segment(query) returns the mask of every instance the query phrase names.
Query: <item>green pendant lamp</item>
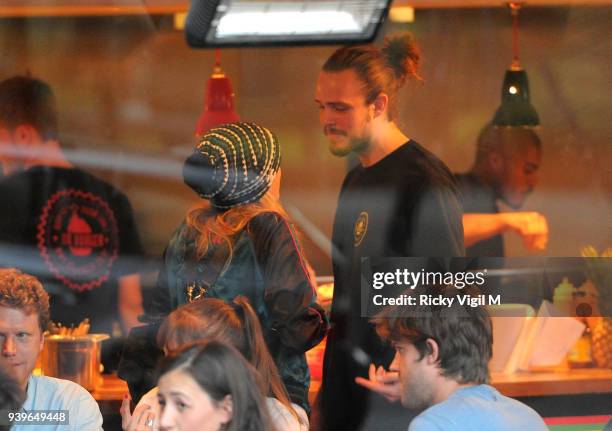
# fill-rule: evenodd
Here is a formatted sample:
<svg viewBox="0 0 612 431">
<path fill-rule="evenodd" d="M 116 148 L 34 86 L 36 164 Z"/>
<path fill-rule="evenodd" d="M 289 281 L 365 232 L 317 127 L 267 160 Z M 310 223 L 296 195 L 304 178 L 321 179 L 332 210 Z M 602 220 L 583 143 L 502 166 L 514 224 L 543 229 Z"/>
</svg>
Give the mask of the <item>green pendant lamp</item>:
<svg viewBox="0 0 612 431">
<path fill-rule="evenodd" d="M 506 71 L 502 88 L 501 101 L 501 105 L 497 110 L 492 121 L 495 126 L 536 126 L 540 124 L 539 117 L 535 109 L 530 102 L 528 79 L 526 71 L 521 68 L 519 60 L 518 33 L 518 13 L 523 3 L 510 2 L 509 5 L 513 20 L 513 60 L 509 70 Z"/>
</svg>

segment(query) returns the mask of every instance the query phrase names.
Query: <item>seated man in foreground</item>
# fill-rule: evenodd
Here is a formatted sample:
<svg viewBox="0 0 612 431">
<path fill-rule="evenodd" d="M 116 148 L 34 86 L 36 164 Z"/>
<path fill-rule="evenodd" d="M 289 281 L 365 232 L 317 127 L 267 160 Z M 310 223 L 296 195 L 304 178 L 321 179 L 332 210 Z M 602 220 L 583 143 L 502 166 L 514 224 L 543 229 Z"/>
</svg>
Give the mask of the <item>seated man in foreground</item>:
<svg viewBox="0 0 612 431">
<path fill-rule="evenodd" d="M 371 366 L 369 379 L 357 378 L 358 383 L 392 400 L 400 400 L 403 406 L 413 409 L 425 409 L 410 423 L 409 431 L 459 430 L 464 431 L 480 431 L 484 430 L 507 431 L 516 430 L 547 431 L 548 429 L 539 415 L 532 409 L 516 400 L 502 395 L 489 384 L 488 364 L 492 354 L 492 328 L 490 318 L 484 307 L 461 306 L 456 299 L 450 307 L 422 306 L 401 306 L 391 307 L 374 319 L 378 336 L 393 343 L 396 354 L 389 371 Z M 466 293 L 451 286 L 432 290 L 429 294 L 457 297 Z"/>
<path fill-rule="evenodd" d="M 35 428 L 39 430 L 102 430 L 102 418 L 98 405 L 88 391 L 71 381 L 44 376 L 31 375 L 38 357 L 42 350 L 44 341 L 43 332 L 49 321 L 49 298 L 39 281 L 34 277 L 13 269 L 1 268 L 0 273 L 0 341 L 1 347 L 0 368 L 13 377 L 26 393 L 26 399 L 22 411 L 35 413 L 41 411 L 68 411 L 67 426 L 51 425 Z M 12 430 L 20 430 L 22 426 L 14 425 Z M 41 421 L 35 425 L 43 425 Z M 22 429 L 31 428 L 27 426 Z"/>
</svg>

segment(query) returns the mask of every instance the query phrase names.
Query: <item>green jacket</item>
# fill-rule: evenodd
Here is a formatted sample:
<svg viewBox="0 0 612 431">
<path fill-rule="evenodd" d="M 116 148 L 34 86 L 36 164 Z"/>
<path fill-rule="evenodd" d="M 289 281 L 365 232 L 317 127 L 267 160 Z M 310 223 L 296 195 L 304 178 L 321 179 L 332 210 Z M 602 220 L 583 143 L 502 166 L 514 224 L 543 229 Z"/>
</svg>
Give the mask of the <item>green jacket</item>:
<svg viewBox="0 0 612 431">
<path fill-rule="evenodd" d="M 274 213 L 263 213 L 251 220 L 244 231 L 239 235 L 234 245 L 231 261 L 221 272 L 211 286 L 207 288 L 205 296 L 230 301 L 240 295 L 246 296 L 259 316 L 269 349 L 292 401 L 309 411 L 308 394 L 310 375 L 304 353 L 319 343 L 326 334 L 329 326 L 324 310 L 316 302 L 316 294 L 294 229 L 288 221 Z M 153 302 L 153 313 L 165 314 L 189 301 L 188 286 L 193 285 L 213 255 L 214 249 L 209 250 L 208 254 L 198 261 L 194 262 L 195 238 L 192 230 L 183 222 L 175 232 L 165 252 L 164 260 L 158 281 L 157 295 Z"/>
</svg>

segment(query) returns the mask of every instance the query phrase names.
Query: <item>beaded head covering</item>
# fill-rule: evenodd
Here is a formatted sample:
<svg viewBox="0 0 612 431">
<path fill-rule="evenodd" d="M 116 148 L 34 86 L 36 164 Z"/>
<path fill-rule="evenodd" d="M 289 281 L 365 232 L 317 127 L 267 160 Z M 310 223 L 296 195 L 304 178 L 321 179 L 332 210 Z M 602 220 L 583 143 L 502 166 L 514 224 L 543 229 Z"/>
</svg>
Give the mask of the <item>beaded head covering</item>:
<svg viewBox="0 0 612 431">
<path fill-rule="evenodd" d="M 213 206 L 222 209 L 226 209 L 239 205 L 258 201 L 269 189 L 280 167 L 280 147 L 276 138 L 268 129 L 252 123 L 239 122 L 228 124 L 213 128 L 201 137 L 192 154 L 187 159 L 183 168 L 184 182 L 204 198 L 210 200 Z"/>
</svg>

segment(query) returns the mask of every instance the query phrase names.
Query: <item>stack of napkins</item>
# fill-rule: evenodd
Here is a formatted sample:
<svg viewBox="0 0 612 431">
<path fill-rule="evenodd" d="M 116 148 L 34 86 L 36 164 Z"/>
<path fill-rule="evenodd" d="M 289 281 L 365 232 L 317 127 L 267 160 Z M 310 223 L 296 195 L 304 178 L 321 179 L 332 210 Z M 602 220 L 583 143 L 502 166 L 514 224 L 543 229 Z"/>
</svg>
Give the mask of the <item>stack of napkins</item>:
<svg viewBox="0 0 612 431">
<path fill-rule="evenodd" d="M 492 306 L 488 308 L 493 324 L 493 356 L 490 363 L 490 368 L 492 372 L 512 373 L 518 370 L 528 370 L 533 367 L 554 366 L 562 362 L 569 351 L 585 330 L 585 325 L 576 319 L 565 315 L 558 310 L 548 301 L 543 301 L 536 317 L 533 308 L 525 304 L 508 304 L 500 306 Z"/>
</svg>

